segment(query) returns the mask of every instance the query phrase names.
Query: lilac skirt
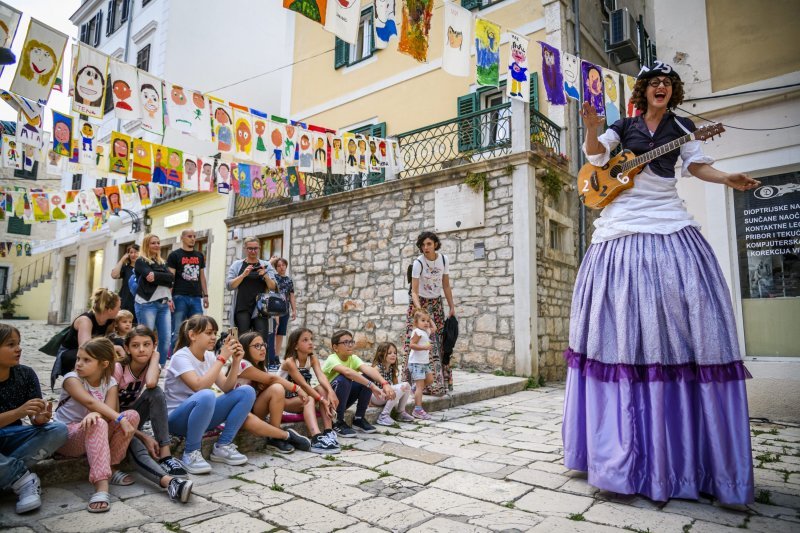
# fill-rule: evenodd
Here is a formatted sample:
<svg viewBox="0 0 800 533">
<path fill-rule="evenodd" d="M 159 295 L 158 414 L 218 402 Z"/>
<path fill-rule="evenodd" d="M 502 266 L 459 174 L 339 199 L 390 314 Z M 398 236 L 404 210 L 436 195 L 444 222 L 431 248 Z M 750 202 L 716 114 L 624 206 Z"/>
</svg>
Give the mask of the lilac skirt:
<svg viewBox="0 0 800 533">
<path fill-rule="evenodd" d="M 636 234 L 590 246 L 578 274 L 571 309 L 570 348 L 564 353 L 568 365 L 563 430 L 565 466 L 588 472 L 589 483 L 602 489 L 625 494 L 639 493 L 659 502 L 674 498 L 698 498 L 701 493 L 711 494 L 725 504 L 743 504 L 753 502 L 753 473 L 745 379 L 751 377 L 741 361 L 728 289 L 710 247 L 696 228 L 690 226 L 670 235 Z"/>
</svg>

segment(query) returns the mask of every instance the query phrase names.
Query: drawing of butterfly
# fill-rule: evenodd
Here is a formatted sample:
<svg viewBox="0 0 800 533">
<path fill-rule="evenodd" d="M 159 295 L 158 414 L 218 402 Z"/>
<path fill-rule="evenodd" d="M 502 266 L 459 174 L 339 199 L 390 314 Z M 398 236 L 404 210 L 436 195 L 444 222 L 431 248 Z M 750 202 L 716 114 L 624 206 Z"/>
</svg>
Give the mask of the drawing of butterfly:
<svg viewBox="0 0 800 533">
<path fill-rule="evenodd" d="M 463 32 L 454 30 L 452 26 L 448 26 L 448 44 L 451 48 L 460 50 L 463 43 Z"/>
</svg>

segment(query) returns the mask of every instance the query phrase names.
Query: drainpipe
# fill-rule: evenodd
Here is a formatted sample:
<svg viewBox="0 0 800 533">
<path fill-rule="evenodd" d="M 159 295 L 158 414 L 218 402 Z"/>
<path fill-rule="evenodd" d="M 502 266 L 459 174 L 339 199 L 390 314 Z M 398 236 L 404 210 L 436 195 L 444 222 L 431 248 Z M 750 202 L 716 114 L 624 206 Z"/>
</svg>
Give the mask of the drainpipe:
<svg viewBox="0 0 800 533">
<path fill-rule="evenodd" d="M 582 149 L 583 125 L 580 116 L 580 104 L 576 106 L 574 115 L 576 127 L 576 142 L 574 143 L 576 156 L 575 159 L 579 170 L 585 163 L 585 158 Z M 579 210 L 578 247 L 579 263 L 584 258 L 586 247 L 586 208 L 583 203 L 579 203 Z M 574 54 L 579 57 L 581 52 L 580 11 L 580 0 L 573 0 L 574 35 L 575 47 Z"/>
</svg>

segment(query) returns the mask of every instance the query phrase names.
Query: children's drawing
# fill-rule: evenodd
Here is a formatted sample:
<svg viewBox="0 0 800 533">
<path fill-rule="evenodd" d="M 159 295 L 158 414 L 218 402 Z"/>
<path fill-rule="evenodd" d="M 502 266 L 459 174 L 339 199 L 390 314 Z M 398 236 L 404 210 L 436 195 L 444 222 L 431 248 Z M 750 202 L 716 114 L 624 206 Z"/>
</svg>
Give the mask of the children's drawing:
<svg viewBox="0 0 800 533">
<path fill-rule="evenodd" d="M 52 219 L 57 221 L 64 220 L 68 218 L 67 214 L 65 193 L 61 192 L 53 192 L 49 194 L 50 207 L 50 211 Z"/>
<path fill-rule="evenodd" d="M 376 49 L 384 49 L 388 47 L 389 41 L 392 37 L 397 37 L 398 33 L 396 22 L 396 0 L 375 0 L 374 5 L 375 45 Z"/>
<path fill-rule="evenodd" d="M 281 169 L 271 169 L 267 167 L 263 167 L 262 180 L 265 192 L 265 196 L 271 198 L 279 196 L 279 187 L 283 182 L 282 176 L 283 170 Z"/>
<path fill-rule="evenodd" d="M 342 136 L 345 147 L 346 154 L 345 159 L 345 174 L 354 174 L 359 172 L 358 150 L 355 135 L 351 133 L 346 133 Z"/>
<path fill-rule="evenodd" d="M 0 2 L 0 47 L 10 48 L 16 34 L 21 18 L 22 12 L 4 3 Z M 3 66 L 0 66 L 0 75 L 2 72 Z"/>
<path fill-rule="evenodd" d="M 104 114 L 104 104 L 106 88 L 109 57 L 81 43 L 79 47 L 77 67 L 77 71 L 73 81 L 74 93 L 72 110 L 76 113 L 98 118 L 102 118 Z"/>
<path fill-rule="evenodd" d="M 507 85 L 507 93 L 510 98 L 514 98 L 526 102 L 530 102 L 530 83 L 527 52 L 528 42 L 526 38 L 513 32 L 508 32 L 509 37 L 510 55 L 510 61 L 508 69 L 509 81 Z"/>
<path fill-rule="evenodd" d="M 346 154 L 342 136 L 332 134 L 328 134 L 331 147 L 331 172 L 334 174 L 345 174 L 345 168 Z"/>
<path fill-rule="evenodd" d="M 2 137 L 3 164 L 4 168 L 11 169 L 21 169 L 22 167 L 21 158 L 17 146 L 16 137 L 8 134 L 3 134 Z"/>
<path fill-rule="evenodd" d="M 110 62 L 109 77 L 112 85 L 112 96 L 114 104 L 114 113 L 117 118 L 123 120 L 135 120 L 141 118 L 141 106 L 140 89 L 137 70 L 134 66 L 112 59 Z"/>
<path fill-rule="evenodd" d="M 190 91 L 191 99 L 190 109 L 191 111 L 191 119 L 193 123 L 191 131 L 194 136 L 203 141 L 209 141 L 212 139 L 211 126 L 211 120 L 209 114 L 209 106 L 206 98 L 200 91 Z"/>
<path fill-rule="evenodd" d="M 218 150 L 222 153 L 227 154 L 232 153 L 233 149 L 232 111 L 230 107 L 216 100 L 211 100 L 213 125 L 214 138 L 217 142 Z"/>
<path fill-rule="evenodd" d="M 235 150 L 235 157 L 249 161 L 253 159 L 252 153 L 253 141 L 252 116 L 247 112 L 234 108 L 234 112 Z"/>
<path fill-rule="evenodd" d="M 198 159 L 197 163 L 199 175 L 199 190 L 202 192 L 212 192 L 214 189 L 213 164 L 213 158 L 208 158 L 204 159 Z"/>
<path fill-rule="evenodd" d="M 378 152 L 378 139 L 371 137 L 368 140 L 368 145 L 369 163 L 368 167 L 370 172 L 380 172 L 381 169 L 380 164 Z"/>
<path fill-rule="evenodd" d="M 356 137 L 357 148 L 358 164 L 358 173 L 366 173 L 368 169 L 367 162 L 368 155 L 367 148 L 367 141 L 365 136 L 358 134 Z"/>
<path fill-rule="evenodd" d="M 230 167 L 230 181 L 229 179 L 230 186 L 230 190 L 235 194 L 240 194 L 240 186 L 238 170 L 238 163 L 234 161 L 229 163 Z"/>
<path fill-rule="evenodd" d="M 52 111 L 53 119 L 53 135 L 52 150 L 58 154 L 69 157 L 70 153 L 72 141 L 72 134 L 73 120 L 71 116 L 65 115 L 54 110 Z"/>
<path fill-rule="evenodd" d="M 233 174 L 232 185 L 235 193 L 247 198 L 252 197 L 251 165 L 244 163 L 237 163 L 232 169 Z"/>
<path fill-rule="evenodd" d="M 476 81 L 479 86 L 488 86 L 497 87 L 499 84 L 499 61 L 500 39 L 500 27 L 493 23 L 483 19 L 476 19 L 475 24 L 476 68 Z"/>
<path fill-rule="evenodd" d="M 220 160 L 216 169 L 216 179 L 218 192 L 224 194 L 229 194 L 231 186 L 230 165 L 232 164 L 228 161 Z"/>
<path fill-rule="evenodd" d="M 562 63 L 562 69 L 564 80 L 564 91 L 569 98 L 580 101 L 579 77 L 580 69 L 577 57 L 566 52 L 563 52 Z"/>
<path fill-rule="evenodd" d="M 165 100 L 166 104 L 166 112 L 170 127 L 183 133 L 193 133 L 193 128 L 195 123 L 193 117 L 194 105 L 190 103 L 187 95 L 187 91 L 181 86 L 167 83 L 165 86 L 166 96 Z"/>
<path fill-rule="evenodd" d="M 44 192 L 31 193 L 34 220 L 38 222 L 47 222 L 51 220 L 50 207 L 50 203 L 48 194 Z"/>
<path fill-rule="evenodd" d="M 129 171 L 130 161 L 130 144 L 131 140 L 130 136 L 114 131 L 112 131 L 110 142 L 111 153 L 109 160 L 109 172 L 123 176 L 127 176 Z"/>
<path fill-rule="evenodd" d="M 184 153 L 183 156 L 183 177 L 182 188 L 191 191 L 200 191 L 199 182 L 199 172 L 198 161 L 195 155 Z"/>
<path fill-rule="evenodd" d="M 587 61 L 583 60 L 581 64 L 583 96 L 583 101 L 588 102 L 594 107 L 598 115 L 605 115 L 605 110 L 603 92 L 603 81 L 601 72 L 601 68 Z"/>
<path fill-rule="evenodd" d="M 166 184 L 173 187 L 180 188 L 183 180 L 183 155 L 182 151 L 172 148 L 167 148 L 166 177 Z"/>
<path fill-rule="evenodd" d="M 327 4 L 328 0 L 283 0 L 283 7 L 296 12 L 312 20 L 313 21 L 324 25 L 326 21 Z"/>
<path fill-rule="evenodd" d="M 152 200 L 149 185 L 150 187 L 150 183 L 139 183 L 137 186 L 137 190 L 141 207 L 148 207 L 152 204 Z"/>
<path fill-rule="evenodd" d="M 160 135 L 164 133 L 162 96 L 163 92 L 163 82 L 159 79 L 150 75 L 141 70 L 138 72 L 139 96 L 141 106 L 142 128 L 146 131 Z"/>
<path fill-rule="evenodd" d="M 48 150 L 47 156 L 47 160 L 46 171 L 49 176 L 57 176 L 60 178 L 61 174 L 63 171 L 63 162 L 66 158 L 63 156 L 52 150 Z"/>
<path fill-rule="evenodd" d="M 399 52 L 409 55 L 420 62 L 426 62 L 429 44 L 428 40 L 434 0 L 406 0 L 403 4 L 400 37 L 398 48 Z"/>
<path fill-rule="evenodd" d="M 378 139 L 378 153 L 379 167 L 384 168 L 388 166 L 387 153 L 387 141 L 384 139 Z"/>
<path fill-rule="evenodd" d="M 561 70 L 561 59 L 559 50 L 543 42 L 538 41 L 541 46 L 542 56 L 542 75 L 546 96 L 549 103 L 555 105 L 566 105 L 566 97 L 564 93 L 565 84 L 563 74 Z"/>
<path fill-rule="evenodd" d="M 79 120 L 79 130 L 75 137 L 80 137 L 80 147 L 81 151 L 94 153 L 93 144 L 95 133 L 95 128 L 92 124 L 85 120 Z"/>
<path fill-rule="evenodd" d="M 624 87 L 625 117 L 631 117 L 638 116 L 641 112 L 635 108 L 632 101 L 633 91 L 636 81 L 635 77 L 623 74 L 622 76 L 624 81 Z"/>
<path fill-rule="evenodd" d="M 40 149 L 31 145 L 22 145 L 20 149 L 20 153 L 22 161 L 21 169 L 16 169 L 14 172 L 14 177 L 32 180 L 37 179 L 39 161 Z"/>
<path fill-rule="evenodd" d="M 133 182 L 126 182 L 119 185 L 122 206 L 128 209 L 134 210 L 140 206 L 140 201 L 137 189 L 137 184 Z"/>
<path fill-rule="evenodd" d="M 35 102 L 46 103 L 60 67 L 68 36 L 32 18 L 28 30 L 18 61 L 18 67 L 11 84 L 10 91 L 23 96 Z"/>
<path fill-rule="evenodd" d="M 442 67 L 444 71 L 452 75 L 465 77 L 470 75 L 470 54 L 473 17 L 470 11 L 454 3 L 447 2 L 444 6 L 444 42 L 442 60 Z"/>
<path fill-rule="evenodd" d="M 95 172 L 98 177 L 104 177 L 108 176 L 110 165 L 110 159 L 111 149 L 110 144 L 102 143 L 95 143 L 95 154 L 94 165 L 96 168 Z"/>
<path fill-rule="evenodd" d="M 152 145 L 153 159 L 152 182 L 157 184 L 166 185 L 167 183 L 167 164 L 166 160 L 168 155 L 166 147 L 159 145 Z"/>
<path fill-rule="evenodd" d="M 266 124 L 269 132 L 269 156 L 268 167 L 277 169 L 282 167 L 284 144 L 284 136 L 283 125 L 271 121 Z"/>
<path fill-rule="evenodd" d="M 398 140 L 390 140 L 390 153 L 392 170 L 396 174 L 404 170 L 404 160 L 400 148 Z"/>
<path fill-rule="evenodd" d="M 284 166 L 295 166 L 298 155 L 298 130 L 295 126 L 287 124 L 283 124 L 283 141 L 284 145 L 283 156 L 283 162 Z"/>
<path fill-rule="evenodd" d="M 287 167 L 288 192 L 289 196 L 301 196 L 306 194 L 306 188 L 305 175 L 294 166 Z"/>
<path fill-rule="evenodd" d="M 615 122 L 620 119 L 620 110 L 619 97 L 621 92 L 619 89 L 619 73 L 604 68 L 602 71 L 604 94 L 604 103 L 607 125 L 610 126 Z"/>
<path fill-rule="evenodd" d="M 341 39 L 353 45 L 357 44 L 359 29 L 359 22 L 361 17 L 360 0 L 329 0 L 327 4 L 327 11 L 325 20 L 324 29 L 332 33 Z"/>
<path fill-rule="evenodd" d="M 262 175 L 262 166 L 253 164 L 250 167 L 251 186 L 252 194 L 253 198 L 264 198 L 264 185 Z"/>
<path fill-rule="evenodd" d="M 119 186 L 113 185 L 104 188 L 109 210 L 113 212 L 117 211 L 123 207 L 121 199 L 120 191 Z"/>
<path fill-rule="evenodd" d="M 326 172 L 328 167 L 328 154 L 327 135 L 324 133 L 320 133 L 314 132 L 312 135 L 312 140 L 314 152 L 313 172 Z"/>
<path fill-rule="evenodd" d="M 267 145 L 267 122 L 265 118 L 253 116 L 253 123 L 255 134 L 255 143 L 253 151 L 253 160 L 258 163 L 263 164 L 268 164 L 270 157 Z"/>
<path fill-rule="evenodd" d="M 304 130 L 300 130 L 299 137 L 299 170 L 303 172 L 313 172 L 313 165 L 314 155 L 311 143 L 311 132 Z"/>
</svg>

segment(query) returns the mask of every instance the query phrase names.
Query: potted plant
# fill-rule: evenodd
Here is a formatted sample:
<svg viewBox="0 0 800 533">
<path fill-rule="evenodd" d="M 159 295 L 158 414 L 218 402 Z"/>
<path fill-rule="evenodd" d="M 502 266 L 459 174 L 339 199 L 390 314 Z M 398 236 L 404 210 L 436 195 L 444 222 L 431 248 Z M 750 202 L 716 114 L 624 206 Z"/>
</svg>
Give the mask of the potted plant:
<svg viewBox="0 0 800 533">
<path fill-rule="evenodd" d="M 14 318 L 17 306 L 16 299 L 18 295 L 18 291 L 14 291 L 14 292 L 7 294 L 5 298 L 0 304 L 0 310 L 4 319 Z"/>
</svg>

